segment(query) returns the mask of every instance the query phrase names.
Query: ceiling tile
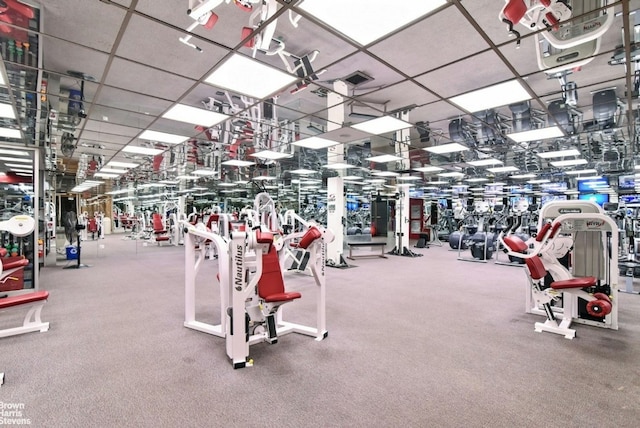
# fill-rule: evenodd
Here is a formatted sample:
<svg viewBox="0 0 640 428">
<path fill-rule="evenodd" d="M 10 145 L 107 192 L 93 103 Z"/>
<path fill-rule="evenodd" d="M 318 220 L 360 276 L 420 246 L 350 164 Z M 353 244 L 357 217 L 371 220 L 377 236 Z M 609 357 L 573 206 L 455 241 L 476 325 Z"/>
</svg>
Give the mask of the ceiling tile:
<svg viewBox="0 0 640 428">
<path fill-rule="evenodd" d="M 371 52 L 408 75 L 415 76 L 466 56 L 489 48 L 488 44 L 483 40 L 473 28 L 469 27 L 466 20 L 455 7 L 450 7 L 378 43 L 370 48 Z M 459 29 L 454 32 L 448 30 L 453 28 Z M 435 50 L 438 54 L 434 55 Z"/>
<path fill-rule="evenodd" d="M 71 0 L 44 2 L 42 6 L 45 16 L 44 20 L 46 33 L 59 39 L 66 40 L 106 52 L 110 52 L 125 15 L 125 11 L 120 8 L 111 6 L 101 1 Z M 47 51 L 50 44 L 44 39 L 43 51 Z M 86 19 L 89 17 L 100 17 L 100 19 Z"/>
<path fill-rule="evenodd" d="M 472 57 L 418 77 L 415 79 L 439 95 L 446 98 L 514 78 L 513 73 L 509 70 L 498 56 L 493 52 L 487 52 Z"/>
<path fill-rule="evenodd" d="M 145 18 L 133 15 L 116 53 L 118 56 L 197 80 L 207 74 L 229 51 L 218 47 L 210 43 L 198 41 L 204 52 L 199 52 L 183 44 L 179 40 L 183 33 Z M 159 45 L 164 47 L 162 54 L 158 54 L 156 49 Z M 148 37 L 147 34 L 153 34 L 153 37 Z"/>
<path fill-rule="evenodd" d="M 105 81 L 106 84 L 120 88 L 134 91 L 156 97 L 163 98 L 169 100 L 174 100 L 178 98 L 194 84 L 193 81 L 180 77 L 155 69 L 138 64 L 123 59 L 115 58 Z"/>
</svg>

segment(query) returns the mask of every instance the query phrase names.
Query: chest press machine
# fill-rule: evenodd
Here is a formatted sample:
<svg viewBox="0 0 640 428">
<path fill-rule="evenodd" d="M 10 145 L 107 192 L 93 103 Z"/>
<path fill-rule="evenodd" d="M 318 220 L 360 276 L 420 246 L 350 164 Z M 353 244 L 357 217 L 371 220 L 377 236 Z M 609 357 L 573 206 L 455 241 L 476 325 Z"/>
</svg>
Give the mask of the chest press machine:
<svg viewBox="0 0 640 428">
<path fill-rule="evenodd" d="M 525 258 L 530 286 L 527 292 L 527 312 L 547 315 L 547 321 L 535 323 L 535 332 L 545 331 L 563 335 L 569 339 L 575 338 L 575 330 L 570 328 L 571 322 L 618 330 L 618 315 L 617 226 L 611 218 L 602 212 L 601 208 L 592 202 L 580 201 L 555 201 L 544 205 L 539 217 L 544 221 L 537 236 L 526 243 L 514 235 L 504 236 L 503 241 L 509 255 Z M 558 259 L 564 256 L 570 251 L 572 265 L 568 269 Z"/>
<path fill-rule="evenodd" d="M 256 229 L 248 231 L 232 231 L 229 239 L 208 231 L 204 227 L 183 223 L 185 234 L 185 327 L 225 338 L 227 354 L 235 369 L 251 366 L 253 362 L 249 357 L 249 345 L 261 342 L 277 343 L 278 337 L 290 333 L 298 333 L 314 337 L 318 342 L 327 337 L 325 306 L 326 302 L 325 278 L 326 244 L 331 241 L 333 235 L 329 230 L 317 225 L 310 225 L 301 235 L 297 245 L 310 253 L 309 263 L 316 287 L 316 326 L 310 326 L 284 321 L 281 306 L 302 297 L 300 292 L 289 292 L 285 290 L 278 252 L 283 240 L 274 239 L 274 233 Z M 195 307 L 195 289 L 196 277 L 206 256 L 204 243 L 207 239 L 215 246 L 218 255 L 220 295 L 220 324 L 215 325 L 196 320 Z"/>
</svg>

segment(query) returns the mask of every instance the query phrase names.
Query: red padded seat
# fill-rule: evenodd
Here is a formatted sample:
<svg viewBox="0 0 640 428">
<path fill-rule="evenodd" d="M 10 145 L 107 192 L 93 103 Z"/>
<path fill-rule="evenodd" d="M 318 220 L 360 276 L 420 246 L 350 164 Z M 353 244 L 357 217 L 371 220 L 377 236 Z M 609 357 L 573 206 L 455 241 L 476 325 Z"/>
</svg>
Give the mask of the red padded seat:
<svg viewBox="0 0 640 428">
<path fill-rule="evenodd" d="M 274 246 L 271 246 L 268 252 L 262 255 L 262 274 L 258 284 L 258 295 L 267 302 L 287 302 L 301 297 L 300 292 L 286 292 L 284 288 L 284 283 L 277 252 Z"/>
<path fill-rule="evenodd" d="M 0 309 L 5 308 L 11 307 L 48 299 L 49 294 L 47 291 L 39 291 L 11 297 L 4 298 L 0 298 Z"/>
<path fill-rule="evenodd" d="M 578 288 L 582 288 L 594 286 L 597 284 L 597 278 L 593 277 L 580 277 L 578 278 L 574 278 L 567 280 L 555 281 L 550 284 L 551 288 L 556 289 Z"/>
</svg>

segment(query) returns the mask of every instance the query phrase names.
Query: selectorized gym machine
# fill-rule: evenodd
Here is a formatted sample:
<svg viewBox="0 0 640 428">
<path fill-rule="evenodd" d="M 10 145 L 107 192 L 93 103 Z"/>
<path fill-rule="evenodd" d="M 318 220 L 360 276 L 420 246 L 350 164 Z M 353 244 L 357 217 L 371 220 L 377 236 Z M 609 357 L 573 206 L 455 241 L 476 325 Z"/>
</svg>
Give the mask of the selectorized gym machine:
<svg viewBox="0 0 640 428">
<path fill-rule="evenodd" d="M 276 343 L 279 336 L 291 333 L 298 333 L 314 337 L 319 341 L 327 337 L 325 309 L 326 301 L 325 278 L 326 244 L 333 239 L 333 233 L 321 226 L 309 222 L 306 229 L 290 239 L 298 238 L 297 245 L 309 253 L 309 265 L 316 287 L 316 326 L 310 326 L 284 321 L 282 305 L 301 298 L 301 293 L 285 291 L 284 284 L 278 253 L 284 242 L 276 233 L 257 228 L 247 231 L 232 231 L 229 240 L 209 231 L 202 225 L 183 224 L 185 235 L 185 327 L 225 338 L 227 355 L 231 359 L 234 369 L 252 365 L 254 361 L 249 358 L 249 346 L 259 342 Z M 215 247 L 218 255 L 221 324 L 215 325 L 196 320 L 195 307 L 195 287 L 196 277 L 205 259 L 205 240 Z"/>
<path fill-rule="evenodd" d="M 575 338 L 575 330 L 570 328 L 572 322 L 618 330 L 618 255 L 617 251 L 618 231 L 616 223 L 594 202 L 569 200 L 571 201 L 553 201 L 544 205 L 540 212 L 541 224 L 538 235 L 527 243 L 513 235 L 504 236 L 503 241 L 509 255 L 525 258 L 530 286 L 527 290 L 526 301 L 527 312 L 546 315 L 547 319 L 544 323 L 535 323 L 536 332 L 545 331 L 563 335 L 569 339 Z M 560 259 L 571 260 L 571 264 L 564 265 Z"/>
</svg>

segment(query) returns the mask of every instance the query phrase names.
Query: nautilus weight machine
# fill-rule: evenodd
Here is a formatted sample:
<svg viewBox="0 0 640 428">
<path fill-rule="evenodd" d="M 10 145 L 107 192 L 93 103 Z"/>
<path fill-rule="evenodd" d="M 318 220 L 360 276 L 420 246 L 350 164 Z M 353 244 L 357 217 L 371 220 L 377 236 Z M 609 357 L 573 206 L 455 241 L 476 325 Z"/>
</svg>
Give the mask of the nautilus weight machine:
<svg viewBox="0 0 640 428">
<path fill-rule="evenodd" d="M 229 240 L 195 225 L 183 223 L 185 234 L 185 327 L 225 338 L 227 354 L 231 360 L 234 368 L 241 368 L 252 364 L 249 354 L 249 345 L 260 342 L 276 343 L 278 337 L 290 333 L 298 333 L 314 337 L 319 341 L 327 337 L 325 309 L 326 304 L 325 275 L 326 242 L 331 236 L 329 231 L 319 226 L 310 226 L 300 238 L 298 245 L 310 252 L 310 267 L 316 286 L 316 326 L 310 326 L 284 321 L 281 306 L 301 297 L 300 293 L 285 291 L 280 265 L 277 254 L 279 243 L 271 232 L 264 232 L 259 229 L 232 232 Z M 216 247 L 218 256 L 220 292 L 220 324 L 215 325 L 196 320 L 195 307 L 195 290 L 196 276 L 206 258 L 204 243 L 207 239 Z"/>
</svg>

